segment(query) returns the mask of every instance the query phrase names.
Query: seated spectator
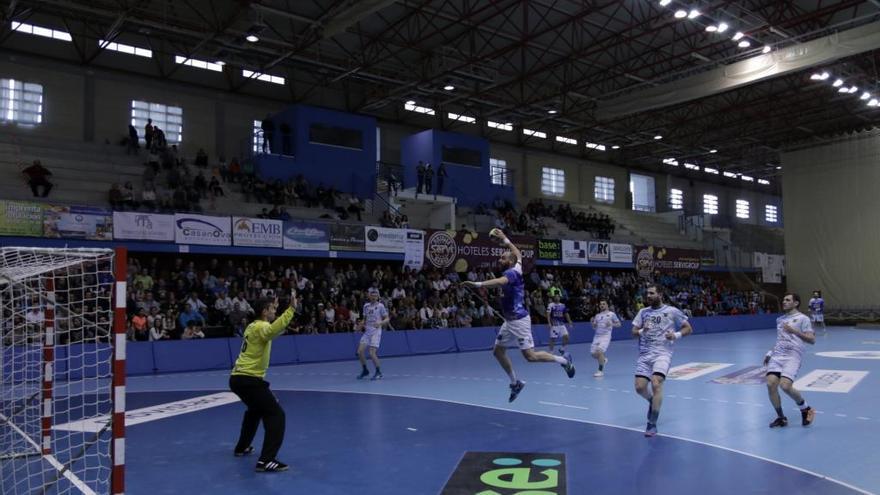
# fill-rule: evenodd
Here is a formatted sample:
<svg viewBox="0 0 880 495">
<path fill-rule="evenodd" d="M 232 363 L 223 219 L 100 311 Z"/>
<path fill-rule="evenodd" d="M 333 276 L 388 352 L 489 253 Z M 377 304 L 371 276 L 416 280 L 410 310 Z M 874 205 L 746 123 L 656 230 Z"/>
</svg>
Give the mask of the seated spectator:
<svg viewBox="0 0 880 495">
<path fill-rule="evenodd" d="M 44 167 L 42 165 L 40 160 L 34 160 L 32 165 L 22 170 L 22 173 L 31 189 L 34 197 L 47 197 L 54 185 L 48 181 L 48 177 L 52 175 L 51 171 Z M 41 196 L 38 191 L 39 187 L 44 188 Z"/>
<path fill-rule="evenodd" d="M 190 325 L 185 328 L 184 332 L 181 337 L 182 340 L 200 339 L 204 339 L 205 335 L 200 327 L 195 325 Z"/>
<path fill-rule="evenodd" d="M 362 203 L 359 199 L 354 196 L 350 196 L 349 201 L 348 212 L 353 213 L 356 215 L 358 222 L 362 221 L 362 216 L 361 214 L 365 209 Z"/>
<path fill-rule="evenodd" d="M 119 184 L 113 183 L 108 193 L 108 201 L 112 209 L 120 211 L 124 209 L 124 201 L 122 192 L 120 188 Z"/>
<path fill-rule="evenodd" d="M 136 210 L 140 204 L 135 200 L 135 192 L 133 186 L 131 182 L 126 182 L 122 190 L 122 201 L 125 209 Z"/>
<path fill-rule="evenodd" d="M 221 196 L 225 196 L 224 190 L 220 184 L 220 182 L 217 177 L 212 177 L 208 186 L 209 191 L 212 196 L 215 197 Z"/>
<path fill-rule="evenodd" d="M 158 206 L 157 199 L 157 193 L 153 184 L 151 183 L 146 183 L 141 193 L 141 203 L 148 211 L 152 212 L 156 211 Z"/>
<path fill-rule="evenodd" d="M 200 148 L 197 153 L 195 160 L 195 166 L 202 168 L 207 168 L 208 164 L 208 156 L 204 149 Z"/>
<path fill-rule="evenodd" d="M 156 310 L 154 314 L 151 314 L 148 318 L 148 325 L 150 329 L 150 341 L 165 340 L 171 340 L 171 333 L 173 329 L 173 320 L 172 323 L 172 328 L 165 328 L 166 319 L 165 315 Z"/>
</svg>

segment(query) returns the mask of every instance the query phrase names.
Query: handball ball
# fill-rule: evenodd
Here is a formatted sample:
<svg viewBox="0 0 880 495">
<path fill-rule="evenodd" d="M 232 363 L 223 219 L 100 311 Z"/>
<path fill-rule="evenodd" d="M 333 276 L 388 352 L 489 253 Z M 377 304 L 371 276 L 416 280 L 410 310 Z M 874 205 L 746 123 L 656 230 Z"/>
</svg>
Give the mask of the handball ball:
<svg viewBox="0 0 880 495">
<path fill-rule="evenodd" d="M 501 230 L 497 228 L 494 228 L 490 230 L 489 235 L 493 237 L 500 238 L 503 234 Z"/>
</svg>

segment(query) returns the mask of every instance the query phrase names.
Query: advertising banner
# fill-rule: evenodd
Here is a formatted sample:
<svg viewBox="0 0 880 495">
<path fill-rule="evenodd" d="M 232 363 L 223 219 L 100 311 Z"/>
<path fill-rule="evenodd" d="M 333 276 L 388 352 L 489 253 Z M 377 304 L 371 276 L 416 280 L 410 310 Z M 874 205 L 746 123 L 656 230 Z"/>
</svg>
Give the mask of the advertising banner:
<svg viewBox="0 0 880 495">
<path fill-rule="evenodd" d="M 590 241 L 588 245 L 589 248 L 588 253 L 588 261 L 610 261 L 610 242 Z"/>
<path fill-rule="evenodd" d="M 408 267 L 414 270 L 418 271 L 422 269 L 424 262 L 425 247 L 424 246 L 425 232 L 417 230 L 407 230 L 406 235 L 404 256 L 404 266 Z"/>
<path fill-rule="evenodd" d="M 221 217 L 191 214 L 175 214 L 175 241 L 180 244 L 191 244 L 225 246 L 230 246 L 232 238 L 230 217 Z"/>
<path fill-rule="evenodd" d="M 561 256 L 563 264 L 587 265 L 588 261 L 587 252 L 588 246 L 586 241 L 561 240 L 562 250 Z"/>
<path fill-rule="evenodd" d="M 622 244 L 612 243 L 610 246 L 610 262 L 615 263 L 633 263 L 633 246 L 628 244 Z"/>
<path fill-rule="evenodd" d="M 283 222 L 279 220 L 262 219 L 242 217 L 232 217 L 233 237 L 233 244 L 236 246 L 253 247 L 266 247 L 281 248 L 283 245 L 283 236 L 282 232 Z"/>
<path fill-rule="evenodd" d="M 175 237 L 174 216 L 147 213 L 125 212 L 113 212 L 113 235 L 115 239 L 124 240 L 169 241 L 174 241 Z"/>
<path fill-rule="evenodd" d="M 636 249 L 637 253 L 636 258 L 636 268 L 641 278 L 650 278 L 656 272 L 692 272 L 697 271 L 701 268 L 702 251 L 695 250 L 649 246 L 638 246 Z"/>
<path fill-rule="evenodd" d="M 796 381 L 794 385 L 799 391 L 818 392 L 847 393 L 851 391 L 858 383 L 868 375 L 868 371 L 815 369 Z"/>
<path fill-rule="evenodd" d="M 75 238 L 108 241 L 113 240 L 113 217 L 111 211 L 103 208 L 76 206 L 66 206 L 53 205 L 44 208 L 43 225 L 43 236 L 51 238 Z"/>
<path fill-rule="evenodd" d="M 365 246 L 367 252 L 373 252 L 404 253 L 405 249 L 407 229 L 388 228 L 369 226 L 364 226 Z"/>
<path fill-rule="evenodd" d="M 538 239 L 538 260 L 562 261 L 562 245 L 561 240 L 555 239 Z"/>
<path fill-rule="evenodd" d="M 286 221 L 283 225 L 283 248 L 289 250 L 305 250 L 328 251 L 330 248 L 330 238 L 328 225 L 323 223 L 303 221 Z"/>
<path fill-rule="evenodd" d="M 6 201 L 0 201 L 0 235 L 19 236 L 36 236 L 38 237 L 43 235 L 43 205 L 39 203 L 12 201 Z"/>
<path fill-rule="evenodd" d="M 332 224 L 330 230 L 330 249 L 336 251 L 365 251 L 364 226 L 358 225 Z"/>
<path fill-rule="evenodd" d="M 486 234 L 467 231 L 428 230 L 426 234 L 427 238 L 425 245 L 425 260 L 436 268 L 446 268 L 450 267 L 459 272 L 463 272 L 473 269 L 497 269 L 497 260 L 508 250 Z M 528 236 L 509 236 L 510 240 L 520 249 L 523 257 L 523 270 L 526 274 L 533 269 L 536 256 L 536 239 Z"/>
</svg>

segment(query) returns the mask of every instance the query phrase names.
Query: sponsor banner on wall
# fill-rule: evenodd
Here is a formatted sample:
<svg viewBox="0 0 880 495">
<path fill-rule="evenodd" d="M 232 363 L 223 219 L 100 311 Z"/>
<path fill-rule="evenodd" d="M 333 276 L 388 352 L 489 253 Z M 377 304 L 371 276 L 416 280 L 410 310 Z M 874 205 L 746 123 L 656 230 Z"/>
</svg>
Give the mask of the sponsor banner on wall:
<svg viewBox="0 0 880 495">
<path fill-rule="evenodd" d="M 329 226 L 323 223 L 304 221 L 285 221 L 283 224 L 283 248 L 289 250 L 305 250 L 328 251 L 330 248 L 330 241 Z"/>
<path fill-rule="evenodd" d="M 0 235 L 19 236 L 36 236 L 38 237 L 43 235 L 43 205 L 38 203 L 15 201 L 6 201 L 0 201 Z"/>
<path fill-rule="evenodd" d="M 509 251 L 488 235 L 467 231 L 430 230 L 426 232 L 427 239 L 425 243 L 425 258 L 430 265 L 439 268 L 447 268 L 451 267 L 458 272 L 464 272 L 473 269 L 499 269 L 497 263 L 502 254 Z M 529 273 L 534 267 L 536 252 L 536 239 L 528 236 L 509 236 L 510 240 L 520 249 L 523 257 L 523 273 Z"/>
<path fill-rule="evenodd" d="M 667 379 L 684 381 L 689 380 L 715 372 L 728 367 L 732 366 L 732 363 L 715 363 L 692 362 L 677 366 L 670 369 L 667 375 Z"/>
<path fill-rule="evenodd" d="M 847 393 L 851 391 L 864 377 L 868 375 L 868 371 L 840 370 L 832 370 L 818 369 L 812 371 L 794 383 L 795 388 L 802 392 L 822 392 Z"/>
<path fill-rule="evenodd" d="M 723 384 L 738 384 L 761 385 L 766 384 L 766 376 L 767 368 L 763 366 L 754 365 L 733 372 L 723 376 L 710 380 L 714 383 Z"/>
<path fill-rule="evenodd" d="M 562 241 L 557 239 L 539 239 L 537 242 L 537 256 L 539 260 L 562 261 Z"/>
<path fill-rule="evenodd" d="M 586 265 L 588 262 L 587 254 L 588 246 L 586 241 L 561 240 L 562 250 L 561 257 L 564 264 Z"/>
<path fill-rule="evenodd" d="M 121 240 L 171 241 L 175 240 L 174 216 L 157 214 L 129 212 L 113 212 L 113 238 Z"/>
<path fill-rule="evenodd" d="M 332 224 L 330 230 L 330 249 L 336 251 L 365 251 L 364 226 L 358 225 Z"/>
<path fill-rule="evenodd" d="M 232 217 L 232 225 L 233 243 L 235 246 L 258 247 L 266 247 L 281 248 L 283 245 L 283 222 L 279 220 L 262 219 L 242 217 Z"/>
<path fill-rule="evenodd" d="M 404 266 L 408 267 L 414 270 L 418 271 L 422 269 L 424 262 L 425 247 L 424 246 L 425 232 L 417 230 L 406 230 L 404 258 Z"/>
<path fill-rule="evenodd" d="M 624 244 L 610 243 L 610 262 L 615 263 L 633 263 L 633 246 L 628 244 Z"/>
<path fill-rule="evenodd" d="M 61 237 L 70 238 L 77 238 L 95 240 L 113 240 L 113 217 L 111 211 L 103 208 L 74 206 L 62 206 L 54 205 L 43 208 L 43 233 L 44 237 L 57 238 Z"/>
<path fill-rule="evenodd" d="M 369 226 L 364 227 L 365 247 L 366 251 L 371 252 L 405 253 L 405 249 L 407 229 L 388 228 Z"/>
<path fill-rule="evenodd" d="M 609 261 L 610 259 L 609 252 L 610 242 L 590 241 L 588 245 L 588 261 Z"/>
<path fill-rule="evenodd" d="M 703 252 L 698 250 L 694 250 L 674 248 L 668 248 L 653 246 L 638 246 L 636 249 L 636 268 L 639 274 L 643 278 L 649 278 L 656 272 L 669 272 L 696 271 L 700 269 Z"/>
<path fill-rule="evenodd" d="M 175 230 L 175 242 L 182 244 L 193 244 L 223 246 L 230 246 L 232 241 L 231 222 L 230 217 L 221 217 L 191 214 L 175 214 L 174 218 Z"/>
</svg>

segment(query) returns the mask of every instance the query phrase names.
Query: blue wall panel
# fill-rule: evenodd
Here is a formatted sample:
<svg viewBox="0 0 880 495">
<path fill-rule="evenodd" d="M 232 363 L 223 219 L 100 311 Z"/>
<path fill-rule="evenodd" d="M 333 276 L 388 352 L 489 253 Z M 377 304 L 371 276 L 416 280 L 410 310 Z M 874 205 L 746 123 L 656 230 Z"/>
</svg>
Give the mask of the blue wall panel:
<svg viewBox="0 0 880 495">
<path fill-rule="evenodd" d="M 380 347 L 378 352 L 378 356 L 383 357 L 402 356 L 411 354 L 409 343 L 409 337 L 406 331 L 384 331 L 382 334 Z M 358 342 L 363 335 L 361 332 L 356 332 L 354 335 Z M 369 360 L 368 350 L 366 355 Z"/>
<path fill-rule="evenodd" d="M 360 335 L 352 333 L 341 333 L 339 334 L 303 335 L 295 336 L 299 359 L 301 363 L 327 361 L 346 360 L 355 358 L 357 345 Z"/>
<path fill-rule="evenodd" d="M 270 365 L 296 364 L 298 361 L 298 350 L 296 344 L 296 339 L 292 336 L 283 336 L 276 339 L 272 342 L 272 353 L 270 357 Z M 240 349 L 240 345 L 239 348 L 233 350 L 231 354 L 233 366 L 238 355 Z"/>
<path fill-rule="evenodd" d="M 165 341 L 154 342 L 153 346 L 156 368 L 162 372 L 175 372 L 205 370 L 231 369 L 232 363 L 230 359 L 227 339 L 201 339 L 197 340 Z"/>
<path fill-rule="evenodd" d="M 456 341 L 460 352 L 464 352 L 482 350 L 489 350 L 493 348 L 497 329 L 493 327 L 476 327 L 474 328 L 469 328 L 453 329 Z"/>
<path fill-rule="evenodd" d="M 153 373 L 155 368 L 153 346 L 153 342 L 128 342 L 126 345 L 126 368 L 127 374 L 132 375 L 146 374 Z"/>
<path fill-rule="evenodd" d="M 447 329 L 439 329 L 437 330 L 419 330 L 407 331 L 410 336 L 409 343 L 410 350 L 412 354 L 429 354 L 455 352 L 458 350 L 455 339 L 455 334 Z"/>
</svg>

